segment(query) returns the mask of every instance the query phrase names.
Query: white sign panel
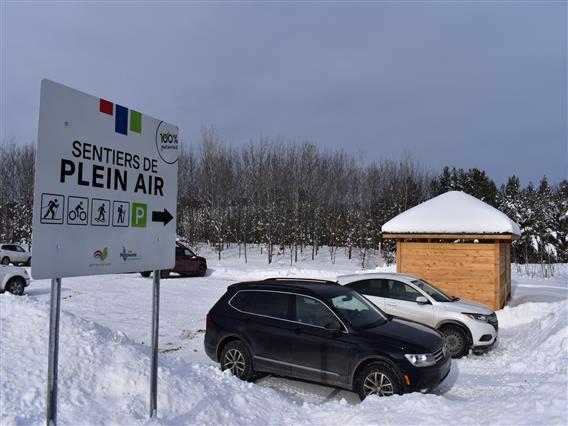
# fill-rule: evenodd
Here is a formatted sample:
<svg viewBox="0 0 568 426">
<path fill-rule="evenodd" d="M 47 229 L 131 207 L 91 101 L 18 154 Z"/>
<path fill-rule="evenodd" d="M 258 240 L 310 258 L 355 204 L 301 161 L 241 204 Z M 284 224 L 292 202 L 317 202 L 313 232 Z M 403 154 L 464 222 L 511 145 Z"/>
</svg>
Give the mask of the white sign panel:
<svg viewBox="0 0 568 426">
<path fill-rule="evenodd" d="M 37 279 L 139 271 L 172 268 L 175 262 L 178 140 L 178 127 L 108 100 L 92 96 L 48 80 L 43 80 L 41 87 L 39 130 L 36 155 L 32 247 L 33 251 L 32 276 Z"/>
</svg>

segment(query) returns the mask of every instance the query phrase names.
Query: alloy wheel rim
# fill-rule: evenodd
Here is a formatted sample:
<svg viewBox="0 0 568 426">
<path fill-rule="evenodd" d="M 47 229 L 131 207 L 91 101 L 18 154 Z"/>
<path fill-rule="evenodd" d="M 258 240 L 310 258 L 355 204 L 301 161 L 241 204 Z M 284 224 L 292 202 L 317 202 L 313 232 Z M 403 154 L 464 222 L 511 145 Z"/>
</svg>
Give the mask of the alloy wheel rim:
<svg viewBox="0 0 568 426">
<path fill-rule="evenodd" d="M 245 362 L 243 354 L 239 350 L 235 349 L 230 349 L 225 356 L 225 367 L 231 370 L 232 373 L 238 377 L 241 377 L 244 372 L 245 368 Z"/>
<path fill-rule="evenodd" d="M 18 294 L 22 292 L 23 290 L 23 286 L 21 282 L 16 282 L 12 284 L 12 289 L 15 294 Z"/>
<path fill-rule="evenodd" d="M 394 391 L 392 383 L 388 377 L 384 374 L 377 372 L 373 372 L 366 377 L 363 384 L 365 396 L 373 395 L 382 396 L 389 396 L 394 394 Z"/>
<path fill-rule="evenodd" d="M 451 334 L 451 335 L 446 336 L 446 342 L 448 349 L 451 353 L 455 353 L 459 348 L 460 347 L 459 340 L 456 335 Z"/>
</svg>

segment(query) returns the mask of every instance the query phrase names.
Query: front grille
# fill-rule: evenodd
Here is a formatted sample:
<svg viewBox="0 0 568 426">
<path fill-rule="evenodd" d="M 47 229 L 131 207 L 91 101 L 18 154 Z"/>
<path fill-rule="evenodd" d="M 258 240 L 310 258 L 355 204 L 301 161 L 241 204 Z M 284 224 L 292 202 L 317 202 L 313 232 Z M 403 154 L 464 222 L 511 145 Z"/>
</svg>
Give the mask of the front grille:
<svg viewBox="0 0 568 426">
<path fill-rule="evenodd" d="M 495 331 L 498 331 L 498 320 L 495 312 L 487 317 L 488 319 L 488 323 L 492 325 L 494 327 Z"/>
<path fill-rule="evenodd" d="M 439 362 L 444 358 L 444 345 L 443 345 L 433 352 L 433 355 L 437 364 Z"/>
</svg>

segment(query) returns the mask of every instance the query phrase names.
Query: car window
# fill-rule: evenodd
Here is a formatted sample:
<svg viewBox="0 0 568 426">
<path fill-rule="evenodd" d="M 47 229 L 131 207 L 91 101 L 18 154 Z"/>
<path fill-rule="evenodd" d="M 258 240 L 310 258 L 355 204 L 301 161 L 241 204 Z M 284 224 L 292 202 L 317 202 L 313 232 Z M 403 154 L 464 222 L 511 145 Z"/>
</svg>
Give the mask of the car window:
<svg viewBox="0 0 568 426">
<path fill-rule="evenodd" d="M 194 257 L 195 255 L 192 251 L 186 248 L 185 250 L 184 248 L 184 254 L 185 256 Z"/>
<path fill-rule="evenodd" d="M 382 280 L 378 279 L 369 279 L 351 283 L 346 286 L 364 295 L 380 297 L 384 297 L 384 291 L 383 289 L 385 285 Z"/>
<path fill-rule="evenodd" d="M 16 250 L 16 251 L 21 252 L 25 252 L 25 251 L 22 247 L 18 246 L 15 246 Z"/>
<path fill-rule="evenodd" d="M 9 246 L 7 245 L 2 245 L 1 249 L 4 250 L 9 250 Z"/>
<path fill-rule="evenodd" d="M 234 307 L 242 311 L 248 312 L 247 311 L 249 310 L 249 306 L 251 297 L 251 292 L 242 291 L 238 293 L 230 300 L 230 304 Z"/>
<path fill-rule="evenodd" d="M 437 288 L 433 285 L 421 279 L 417 279 L 419 280 L 412 281 L 412 283 L 428 294 L 431 297 L 435 300 L 439 302 L 451 302 L 452 298 L 446 294 L 441 290 Z"/>
<path fill-rule="evenodd" d="M 330 324 L 338 321 L 337 317 L 320 301 L 314 298 L 297 295 L 295 297 L 295 316 L 294 320 L 302 323 L 321 327 L 325 327 Z"/>
<path fill-rule="evenodd" d="M 422 295 L 419 292 L 409 285 L 399 281 L 391 280 L 385 280 L 387 283 L 386 287 L 387 289 L 387 297 L 389 298 L 407 301 L 411 301 L 415 302 L 417 297 Z"/>
<path fill-rule="evenodd" d="M 287 293 L 268 291 L 242 291 L 237 294 L 245 293 L 249 293 L 248 298 L 242 301 L 246 301 L 246 309 L 240 309 L 246 312 L 260 315 L 289 320 L 291 316 L 290 313 L 290 305 L 293 296 Z M 231 303 L 235 306 L 232 300 Z"/>
<path fill-rule="evenodd" d="M 364 298 L 355 292 L 350 292 L 350 294 L 342 294 L 329 299 L 341 316 L 343 318 L 356 328 L 365 328 L 375 326 L 385 322 L 386 318 L 382 315 L 381 311 Z"/>
</svg>

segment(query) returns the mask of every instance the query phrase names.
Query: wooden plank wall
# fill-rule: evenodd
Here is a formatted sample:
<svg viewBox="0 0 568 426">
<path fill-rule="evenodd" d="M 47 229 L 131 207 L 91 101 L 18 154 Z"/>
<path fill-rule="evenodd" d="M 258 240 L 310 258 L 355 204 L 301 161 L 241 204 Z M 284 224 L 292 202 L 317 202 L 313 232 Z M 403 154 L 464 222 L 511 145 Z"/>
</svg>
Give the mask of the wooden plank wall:
<svg viewBox="0 0 568 426">
<path fill-rule="evenodd" d="M 449 294 L 463 298 L 477 301 L 497 310 L 502 307 L 510 292 L 510 275 L 507 286 L 507 270 L 510 274 L 510 263 L 506 263 L 508 243 L 501 244 L 497 243 L 438 243 L 397 241 L 397 271 L 417 275 L 431 282 Z"/>
</svg>

